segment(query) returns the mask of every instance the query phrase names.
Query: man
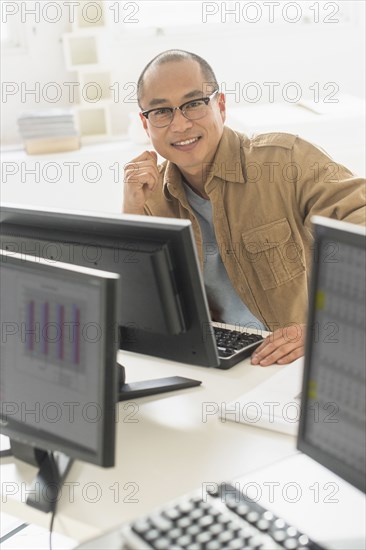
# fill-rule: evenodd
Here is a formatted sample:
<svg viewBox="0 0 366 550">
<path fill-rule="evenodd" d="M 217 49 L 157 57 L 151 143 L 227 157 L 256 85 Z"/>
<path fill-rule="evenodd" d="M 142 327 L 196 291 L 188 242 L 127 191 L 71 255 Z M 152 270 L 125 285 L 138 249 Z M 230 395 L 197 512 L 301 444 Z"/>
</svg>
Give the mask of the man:
<svg viewBox="0 0 366 550">
<path fill-rule="evenodd" d="M 128 213 L 191 219 L 210 305 L 214 320 L 245 326 L 265 328 L 273 332 L 252 355 L 252 363 L 265 366 L 275 362 L 282 364 L 290 362 L 303 355 L 308 291 L 307 285 L 312 254 L 312 232 L 310 216 L 318 214 L 359 224 L 365 222 L 365 189 L 363 183 L 344 167 L 333 162 L 323 151 L 293 135 L 280 133 L 264 134 L 251 139 L 224 126 L 225 118 L 225 101 L 211 67 L 200 56 L 180 50 L 170 50 L 158 55 L 145 67 L 138 82 L 138 101 L 141 109 L 140 118 L 154 148 L 167 161 L 158 167 L 156 151 L 145 151 L 125 166 L 123 212 Z"/>
</svg>

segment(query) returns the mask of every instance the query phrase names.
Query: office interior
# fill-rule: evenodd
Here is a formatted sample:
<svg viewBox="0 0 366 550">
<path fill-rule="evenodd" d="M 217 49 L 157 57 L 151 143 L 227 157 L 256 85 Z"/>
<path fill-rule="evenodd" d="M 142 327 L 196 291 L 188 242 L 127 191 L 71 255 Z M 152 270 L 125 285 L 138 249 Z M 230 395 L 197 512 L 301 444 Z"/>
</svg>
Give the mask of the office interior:
<svg viewBox="0 0 366 550">
<path fill-rule="evenodd" d="M 140 121 L 136 95 L 137 80 L 143 67 L 158 53 L 173 48 L 195 52 L 211 64 L 227 103 L 226 125 L 249 136 L 269 132 L 284 132 L 300 136 L 325 150 L 332 159 L 350 169 L 354 174 L 365 178 L 365 1 L 359 0 L 276 2 L 236 2 L 75 0 L 1 2 L 1 203 L 44 209 L 77 211 L 85 215 L 115 216 L 121 213 L 124 164 L 152 147 Z M 120 524 L 129 522 L 201 486 L 239 479 L 252 491 L 260 490 L 270 510 L 272 497 L 284 501 L 283 488 L 289 491 L 284 511 L 294 525 L 308 507 L 328 513 L 337 479 L 327 475 L 304 480 L 298 509 L 293 492 L 298 479 L 296 470 L 290 471 L 290 477 L 271 478 L 271 466 L 296 454 L 296 429 L 285 433 L 272 427 L 226 421 L 221 409 L 278 373 L 278 364 L 263 368 L 251 366 L 248 359 L 227 371 L 195 366 L 119 350 L 117 359 L 125 365 L 129 382 L 159 377 L 180 376 L 202 380 L 201 387 L 119 403 L 116 423 L 118 466 L 110 469 L 77 461 L 72 466 L 72 481 L 60 497 L 53 527 L 52 548 L 72 548 L 104 535 Z M 2 525 L 0 537 L 3 548 L 49 548 L 50 516 L 24 504 L 35 470 L 5 458 L 1 465 L 6 490 L 2 500 Z M 340 494 L 340 501 L 358 504 L 353 517 L 358 535 L 365 537 L 364 498 L 347 486 Z M 50 139 L 36 125 L 55 115 L 61 116 L 58 125 L 69 125 L 68 135 L 56 124 Z M 329 548 L 347 548 L 343 534 L 336 529 Z M 114 540 L 104 539 L 94 547 L 116 547 Z M 14 499 L 9 487 L 18 488 Z M 269 492 L 278 486 L 282 494 Z"/>
</svg>

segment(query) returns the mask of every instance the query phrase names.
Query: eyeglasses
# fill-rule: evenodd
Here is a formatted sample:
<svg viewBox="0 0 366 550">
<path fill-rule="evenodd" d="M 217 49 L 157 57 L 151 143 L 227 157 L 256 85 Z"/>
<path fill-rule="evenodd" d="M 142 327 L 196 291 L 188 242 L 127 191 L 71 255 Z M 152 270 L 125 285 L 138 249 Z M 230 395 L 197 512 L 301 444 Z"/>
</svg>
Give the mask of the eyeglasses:
<svg viewBox="0 0 366 550">
<path fill-rule="evenodd" d="M 197 120 L 205 117 L 208 111 L 208 105 L 210 101 L 218 92 L 216 89 L 210 96 L 189 101 L 184 103 L 178 107 L 163 107 L 140 112 L 154 127 L 161 128 L 169 126 L 173 119 L 175 110 L 180 110 L 185 118 L 189 120 Z"/>
</svg>

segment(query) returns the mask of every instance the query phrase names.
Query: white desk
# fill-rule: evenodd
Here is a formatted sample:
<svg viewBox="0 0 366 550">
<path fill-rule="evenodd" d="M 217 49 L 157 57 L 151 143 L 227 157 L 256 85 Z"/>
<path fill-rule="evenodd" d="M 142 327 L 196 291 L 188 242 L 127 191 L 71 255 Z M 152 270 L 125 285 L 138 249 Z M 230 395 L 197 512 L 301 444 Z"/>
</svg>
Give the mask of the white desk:
<svg viewBox="0 0 366 550">
<path fill-rule="evenodd" d="M 67 484 L 74 483 L 72 493 L 70 485 L 63 486 L 53 529 L 81 541 L 93 537 L 121 523 L 132 519 L 204 483 L 231 479 L 254 471 L 295 453 L 295 441 L 293 437 L 257 428 L 221 421 L 218 414 L 207 416 L 207 422 L 203 421 L 203 409 L 205 403 L 221 404 L 231 401 L 281 368 L 277 366 L 264 368 L 251 366 L 249 359 L 226 371 L 185 365 L 120 351 L 119 359 L 126 367 L 128 382 L 164 376 L 179 375 L 203 380 L 202 386 L 168 394 L 138 399 L 133 404 L 119 403 L 119 421 L 117 425 L 117 451 L 115 468 L 105 469 L 79 462 L 74 463 L 66 479 Z M 2 496 L 3 510 L 28 522 L 49 526 L 50 514 L 44 514 L 25 505 L 25 489 L 36 474 L 36 468 L 7 457 L 1 461 Z M 15 494 L 6 496 L 3 489 L 12 487 Z"/>
</svg>

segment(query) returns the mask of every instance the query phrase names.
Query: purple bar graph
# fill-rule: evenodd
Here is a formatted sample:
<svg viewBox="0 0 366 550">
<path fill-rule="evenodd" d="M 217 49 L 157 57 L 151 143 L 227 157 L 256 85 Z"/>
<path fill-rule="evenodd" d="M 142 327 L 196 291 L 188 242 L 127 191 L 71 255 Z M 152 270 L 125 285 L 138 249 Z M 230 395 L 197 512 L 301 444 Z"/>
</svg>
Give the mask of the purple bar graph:
<svg viewBox="0 0 366 550">
<path fill-rule="evenodd" d="M 63 305 L 57 304 L 56 311 L 56 315 L 57 319 L 56 321 L 58 329 L 57 352 L 57 358 L 61 360 L 65 359 L 64 358 L 64 314 L 65 314 Z"/>
<path fill-rule="evenodd" d="M 64 301 L 62 296 L 53 296 L 49 293 L 34 292 L 33 289 L 29 289 L 24 299 L 24 351 L 36 360 L 40 361 L 39 365 L 43 366 L 54 363 L 77 372 L 84 367 L 84 354 L 81 321 L 83 317 L 84 302 L 67 298 Z"/>
<path fill-rule="evenodd" d="M 48 352 L 48 334 L 47 327 L 49 320 L 49 302 L 45 302 L 41 304 L 40 319 L 41 341 L 41 353 L 47 356 Z"/>
<path fill-rule="evenodd" d="M 79 364 L 80 360 L 80 310 L 77 306 L 73 305 L 72 308 L 72 326 L 74 327 L 72 345 L 72 360 L 74 364 Z"/>
<path fill-rule="evenodd" d="M 32 299 L 26 306 L 26 332 L 25 336 L 26 350 L 29 351 L 34 351 L 35 329 L 35 304 Z"/>
</svg>

